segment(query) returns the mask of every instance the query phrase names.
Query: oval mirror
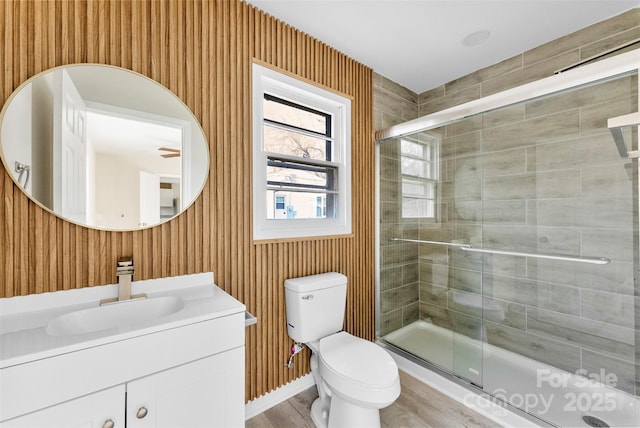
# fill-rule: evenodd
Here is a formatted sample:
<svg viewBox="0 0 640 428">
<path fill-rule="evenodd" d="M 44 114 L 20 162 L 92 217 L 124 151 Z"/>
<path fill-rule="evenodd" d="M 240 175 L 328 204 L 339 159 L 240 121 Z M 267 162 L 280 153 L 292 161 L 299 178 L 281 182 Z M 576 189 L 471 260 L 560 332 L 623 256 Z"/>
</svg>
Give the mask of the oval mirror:
<svg viewBox="0 0 640 428">
<path fill-rule="evenodd" d="M 129 70 L 111 66 L 92 64 L 77 64 L 55 68 L 38 74 L 20 86 L 9 98 L 0 115 L 0 154 L 5 167 L 18 186 L 34 201 L 57 216 L 81 225 L 106 230 L 133 230 L 153 226 L 175 217 L 191 205 L 203 188 L 209 169 L 208 145 L 199 123 L 183 102 L 167 89 L 151 79 Z"/>
</svg>

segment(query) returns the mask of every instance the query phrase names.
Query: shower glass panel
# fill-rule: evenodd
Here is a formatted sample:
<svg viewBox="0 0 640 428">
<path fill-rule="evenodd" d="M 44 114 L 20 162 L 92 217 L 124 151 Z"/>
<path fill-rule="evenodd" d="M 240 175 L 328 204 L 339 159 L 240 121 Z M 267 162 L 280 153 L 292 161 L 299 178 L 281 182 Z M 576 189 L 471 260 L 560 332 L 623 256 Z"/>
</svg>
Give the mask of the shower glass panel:
<svg viewBox="0 0 640 428">
<path fill-rule="evenodd" d="M 379 298 L 378 335 L 383 341 L 472 384 L 500 399 L 557 426 L 640 426 L 639 384 L 637 379 L 640 308 L 640 291 L 633 278 L 640 259 L 638 229 L 638 163 L 618 153 L 606 120 L 638 111 L 638 73 L 629 73 L 487 111 L 378 144 L 379 246 Z M 622 129 L 629 150 L 638 150 L 638 126 Z"/>
<path fill-rule="evenodd" d="M 478 386 L 482 386 L 482 302 L 480 269 L 474 272 L 459 248 L 471 242 L 481 244 L 479 223 L 462 221 L 463 215 L 456 213 L 456 200 L 460 206 L 480 198 L 479 170 L 472 165 L 459 162 L 458 184 L 463 186 L 454 188 L 453 169 L 448 160 L 455 162 L 449 151 L 445 128 L 439 128 L 388 141 L 379 146 L 380 176 L 380 291 L 381 324 L 379 333 L 388 342 Z M 469 259 L 483 261 L 473 254 Z"/>
</svg>

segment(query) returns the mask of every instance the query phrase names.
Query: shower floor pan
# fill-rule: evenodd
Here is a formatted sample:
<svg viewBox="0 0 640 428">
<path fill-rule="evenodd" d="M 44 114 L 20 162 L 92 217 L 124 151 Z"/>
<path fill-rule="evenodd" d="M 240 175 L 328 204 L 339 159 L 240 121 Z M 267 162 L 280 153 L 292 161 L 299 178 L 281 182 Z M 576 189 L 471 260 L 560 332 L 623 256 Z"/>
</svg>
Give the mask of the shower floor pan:
<svg viewBox="0 0 640 428">
<path fill-rule="evenodd" d="M 640 399 L 623 391 L 520 355 L 448 330 L 422 319 L 384 336 L 382 340 L 415 356 L 438 366 L 450 373 L 482 388 L 486 392 L 501 400 L 521 409 L 554 425 L 565 427 L 586 427 L 599 426 L 622 427 L 636 427 L 640 425 Z"/>
</svg>

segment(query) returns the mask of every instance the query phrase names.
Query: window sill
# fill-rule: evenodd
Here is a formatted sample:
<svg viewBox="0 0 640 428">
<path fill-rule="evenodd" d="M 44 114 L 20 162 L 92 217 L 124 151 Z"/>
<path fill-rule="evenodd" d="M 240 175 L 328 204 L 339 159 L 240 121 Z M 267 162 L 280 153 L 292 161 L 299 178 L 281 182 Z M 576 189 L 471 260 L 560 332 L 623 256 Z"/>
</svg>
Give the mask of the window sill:
<svg viewBox="0 0 640 428">
<path fill-rule="evenodd" d="M 355 238 L 355 234 L 351 233 L 351 234 L 328 235 L 304 237 L 286 238 L 271 239 L 255 240 L 252 241 L 252 244 L 256 246 L 260 245 L 264 245 L 276 243 L 301 242 L 311 241 L 330 240 L 347 239 L 351 239 Z"/>
</svg>

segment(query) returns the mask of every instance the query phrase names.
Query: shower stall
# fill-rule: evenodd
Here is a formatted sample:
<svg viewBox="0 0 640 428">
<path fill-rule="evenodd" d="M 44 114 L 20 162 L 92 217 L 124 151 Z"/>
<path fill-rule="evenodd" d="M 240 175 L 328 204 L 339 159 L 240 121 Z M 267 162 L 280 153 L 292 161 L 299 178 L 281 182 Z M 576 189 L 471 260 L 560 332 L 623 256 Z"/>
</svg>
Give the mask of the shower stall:
<svg viewBox="0 0 640 428">
<path fill-rule="evenodd" d="M 486 394 L 556 426 L 640 426 L 640 281 L 638 274 L 640 261 L 638 161 L 638 74 L 640 51 L 632 51 L 380 131 L 376 133 L 377 191 L 377 338 L 386 346 L 482 394 Z"/>
</svg>

